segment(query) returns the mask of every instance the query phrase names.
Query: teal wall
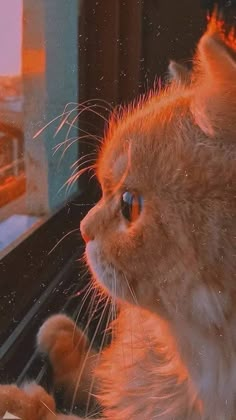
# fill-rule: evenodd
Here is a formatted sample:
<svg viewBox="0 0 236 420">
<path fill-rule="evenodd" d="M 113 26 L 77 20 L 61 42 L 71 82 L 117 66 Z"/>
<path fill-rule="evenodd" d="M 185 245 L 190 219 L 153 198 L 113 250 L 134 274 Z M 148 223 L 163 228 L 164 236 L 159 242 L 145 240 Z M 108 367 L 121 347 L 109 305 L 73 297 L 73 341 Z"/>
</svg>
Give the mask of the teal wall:
<svg viewBox="0 0 236 420">
<path fill-rule="evenodd" d="M 62 159 L 63 147 L 55 154 L 55 146 L 64 141 L 68 130 L 68 125 L 65 125 L 54 138 L 55 132 L 61 120 L 52 123 L 34 140 L 35 134 L 49 122 L 62 113 L 68 103 L 78 103 L 78 28 L 79 0 L 24 0 L 23 58 L 25 49 L 45 49 L 46 59 L 46 70 L 37 74 L 23 74 L 24 92 L 24 122 L 27 192 L 27 212 L 36 215 L 49 214 L 61 207 L 64 203 L 78 191 L 78 184 L 75 184 L 68 194 L 63 186 L 71 175 L 71 166 L 78 158 L 78 141 L 70 146 Z M 71 129 L 70 138 L 78 135 L 77 128 Z"/>
<path fill-rule="evenodd" d="M 66 104 L 73 102 L 78 103 L 78 10 L 79 0 L 44 0 L 45 8 L 45 34 L 46 56 L 47 69 L 46 78 L 46 87 L 48 99 L 46 109 L 47 117 L 49 121 L 62 113 Z M 47 130 L 46 146 L 48 157 L 49 169 L 48 167 L 49 185 L 48 193 L 49 199 L 49 206 L 53 209 L 58 207 L 68 196 L 65 188 L 61 188 L 71 174 L 71 166 L 78 158 L 78 141 L 71 145 L 65 153 L 61 161 L 61 155 L 63 148 L 53 156 L 51 145 L 62 142 L 66 137 L 69 128 L 66 124 L 56 137 L 56 141 L 52 140 L 58 121 Z M 69 137 L 74 137 L 78 135 L 77 130 L 72 128 Z M 74 194 L 78 188 L 76 183 L 70 191 L 70 195 Z M 75 118 L 76 114 L 74 111 L 73 115 Z M 72 109 L 71 105 L 68 109 Z"/>
</svg>

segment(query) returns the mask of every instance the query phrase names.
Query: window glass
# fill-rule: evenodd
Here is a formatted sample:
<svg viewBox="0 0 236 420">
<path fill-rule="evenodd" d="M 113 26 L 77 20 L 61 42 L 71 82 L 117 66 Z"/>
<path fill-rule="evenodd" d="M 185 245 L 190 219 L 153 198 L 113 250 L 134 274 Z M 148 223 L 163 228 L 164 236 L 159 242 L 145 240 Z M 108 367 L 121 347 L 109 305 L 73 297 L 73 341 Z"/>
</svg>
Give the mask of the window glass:
<svg viewBox="0 0 236 420">
<path fill-rule="evenodd" d="M 66 201 L 78 192 L 78 187 L 76 182 L 68 187 L 67 182 L 74 168 L 72 166 L 78 158 L 78 142 L 72 142 L 77 136 L 77 123 L 76 114 L 78 99 L 78 17 L 79 2 L 75 0 L 68 2 L 53 0 L 48 1 L 40 0 L 2 0 L 0 20 L 0 49 L 1 53 L 0 66 L 0 259 L 24 238 L 64 205 Z"/>
</svg>

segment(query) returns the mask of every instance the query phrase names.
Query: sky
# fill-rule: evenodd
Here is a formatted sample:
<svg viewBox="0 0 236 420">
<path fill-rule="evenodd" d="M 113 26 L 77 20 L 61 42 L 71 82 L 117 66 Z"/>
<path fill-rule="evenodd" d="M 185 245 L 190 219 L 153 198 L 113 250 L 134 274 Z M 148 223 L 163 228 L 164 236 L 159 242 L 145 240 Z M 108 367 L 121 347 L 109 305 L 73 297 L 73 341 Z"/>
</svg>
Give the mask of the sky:
<svg viewBox="0 0 236 420">
<path fill-rule="evenodd" d="M 22 35 L 22 4 L 23 0 L 0 0 L 0 76 L 7 75 L 12 76 L 21 74 L 21 57 Z"/>
</svg>

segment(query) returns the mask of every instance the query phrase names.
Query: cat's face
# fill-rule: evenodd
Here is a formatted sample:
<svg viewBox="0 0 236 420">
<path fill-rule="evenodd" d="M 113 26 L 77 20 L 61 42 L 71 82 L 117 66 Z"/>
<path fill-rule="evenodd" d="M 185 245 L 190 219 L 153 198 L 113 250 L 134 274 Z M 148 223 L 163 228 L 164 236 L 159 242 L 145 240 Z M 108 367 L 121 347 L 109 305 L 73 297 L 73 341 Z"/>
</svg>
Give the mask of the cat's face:
<svg viewBox="0 0 236 420">
<path fill-rule="evenodd" d="M 234 175 L 233 155 L 229 156 L 230 148 L 235 155 L 235 147 L 231 141 L 233 135 L 230 127 L 218 126 L 217 120 L 222 98 L 224 91 L 220 92 L 223 85 L 216 80 L 212 82 L 213 73 L 210 67 L 213 60 L 217 61 L 222 59 L 221 54 L 225 54 L 229 61 L 229 66 L 235 66 L 225 49 L 208 33 L 200 41 L 197 59 L 197 70 L 192 83 L 184 86 L 175 83 L 164 92 L 145 101 L 136 108 L 129 111 L 116 123 L 112 123 L 98 161 L 98 176 L 103 192 L 102 199 L 88 214 L 82 222 L 81 231 L 87 242 L 86 255 L 89 266 L 97 282 L 115 298 L 135 303 L 168 316 L 172 316 L 173 312 L 181 314 L 181 308 L 209 288 L 221 293 L 225 287 L 221 277 L 224 270 L 223 260 L 233 242 L 229 233 L 232 217 L 228 214 L 233 211 L 232 194 Z M 223 108 L 221 113 L 230 119 Z"/>
</svg>

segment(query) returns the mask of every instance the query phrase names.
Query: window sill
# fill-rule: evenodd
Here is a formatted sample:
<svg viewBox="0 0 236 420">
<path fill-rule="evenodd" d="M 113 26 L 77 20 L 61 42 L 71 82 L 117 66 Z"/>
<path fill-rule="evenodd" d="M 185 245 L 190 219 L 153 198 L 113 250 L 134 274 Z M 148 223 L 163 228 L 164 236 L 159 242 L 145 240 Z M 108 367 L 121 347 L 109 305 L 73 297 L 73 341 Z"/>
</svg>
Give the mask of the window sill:
<svg viewBox="0 0 236 420">
<path fill-rule="evenodd" d="M 3 221 L 0 224 L 1 237 L 0 242 L 0 260 L 10 252 L 42 225 L 47 219 L 38 217 L 30 216 L 23 214 L 13 214 Z"/>
</svg>

